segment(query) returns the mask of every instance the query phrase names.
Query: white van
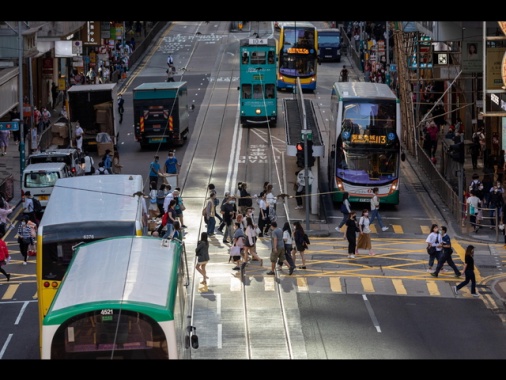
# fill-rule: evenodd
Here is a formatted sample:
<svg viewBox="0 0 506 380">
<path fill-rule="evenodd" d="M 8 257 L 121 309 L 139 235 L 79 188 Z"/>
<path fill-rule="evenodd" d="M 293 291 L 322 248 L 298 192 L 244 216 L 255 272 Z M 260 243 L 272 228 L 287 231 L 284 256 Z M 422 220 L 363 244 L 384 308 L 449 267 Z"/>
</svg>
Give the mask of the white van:
<svg viewBox="0 0 506 380">
<path fill-rule="evenodd" d="M 44 163 L 30 164 L 24 169 L 22 177 L 22 196 L 23 198 L 26 191 L 30 191 L 31 195 L 39 200 L 44 209 L 46 206 L 56 181 L 60 178 L 66 178 L 71 176 L 70 170 L 65 162 L 50 162 L 48 163 Z"/>
<path fill-rule="evenodd" d="M 77 176 L 84 175 L 84 170 L 81 166 L 81 161 L 78 150 L 74 148 L 67 148 L 63 149 L 57 148 L 59 149 L 49 149 L 45 151 L 31 154 L 26 161 L 26 165 L 29 165 L 38 163 L 61 162 L 65 162 L 69 169 L 72 176 Z"/>
</svg>

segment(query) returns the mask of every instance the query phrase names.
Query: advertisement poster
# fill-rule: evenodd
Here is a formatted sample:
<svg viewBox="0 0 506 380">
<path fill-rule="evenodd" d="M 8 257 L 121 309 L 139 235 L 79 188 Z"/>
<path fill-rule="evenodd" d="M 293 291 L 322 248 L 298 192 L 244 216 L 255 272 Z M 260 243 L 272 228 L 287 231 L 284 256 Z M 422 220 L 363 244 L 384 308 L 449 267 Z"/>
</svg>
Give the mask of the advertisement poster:
<svg viewBox="0 0 506 380">
<path fill-rule="evenodd" d="M 464 46 L 462 54 L 463 58 L 462 63 L 462 69 L 463 73 L 468 73 L 481 72 L 483 69 L 483 52 L 482 48 L 483 44 L 480 42 L 471 41 L 469 42 L 464 42 Z"/>
</svg>

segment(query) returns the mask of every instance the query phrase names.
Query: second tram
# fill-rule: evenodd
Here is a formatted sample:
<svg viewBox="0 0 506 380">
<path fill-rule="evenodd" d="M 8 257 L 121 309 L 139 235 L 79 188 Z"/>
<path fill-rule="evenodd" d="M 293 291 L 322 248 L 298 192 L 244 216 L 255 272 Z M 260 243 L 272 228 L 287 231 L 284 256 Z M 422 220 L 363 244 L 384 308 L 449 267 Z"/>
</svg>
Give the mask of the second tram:
<svg viewBox="0 0 506 380">
<path fill-rule="evenodd" d="M 277 59 L 276 58 L 276 40 L 272 38 L 250 38 L 240 40 L 240 121 L 243 126 L 254 124 L 264 124 L 268 123 L 275 127 L 277 120 L 277 101 L 276 78 Z"/>
</svg>

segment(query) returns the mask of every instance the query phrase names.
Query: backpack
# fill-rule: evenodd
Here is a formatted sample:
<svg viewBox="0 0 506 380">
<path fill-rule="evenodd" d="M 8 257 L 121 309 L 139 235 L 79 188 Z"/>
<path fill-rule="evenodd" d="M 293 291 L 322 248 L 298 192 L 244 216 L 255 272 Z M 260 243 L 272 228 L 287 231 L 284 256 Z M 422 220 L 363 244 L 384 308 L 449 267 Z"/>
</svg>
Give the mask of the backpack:
<svg viewBox="0 0 506 380">
<path fill-rule="evenodd" d="M 99 174 L 102 175 L 106 173 L 106 169 L 103 167 L 99 167 L 98 170 Z"/>
<path fill-rule="evenodd" d="M 33 208 L 34 212 L 41 212 L 42 210 L 42 206 L 40 202 L 37 198 L 33 197 L 32 199 L 33 203 Z"/>
<path fill-rule="evenodd" d="M 473 179 L 473 181 L 469 187 L 469 190 L 473 192 L 477 197 L 481 199 L 483 195 L 482 189 L 483 191 L 483 186 L 481 182 L 479 181 L 474 181 Z"/>
</svg>

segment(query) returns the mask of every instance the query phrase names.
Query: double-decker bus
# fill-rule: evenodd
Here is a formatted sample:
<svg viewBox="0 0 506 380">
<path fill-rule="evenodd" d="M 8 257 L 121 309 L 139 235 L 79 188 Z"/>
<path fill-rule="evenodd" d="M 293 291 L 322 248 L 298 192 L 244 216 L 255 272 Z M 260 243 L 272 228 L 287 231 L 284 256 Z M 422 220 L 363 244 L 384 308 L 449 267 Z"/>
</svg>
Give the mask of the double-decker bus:
<svg viewBox="0 0 506 380">
<path fill-rule="evenodd" d="M 331 112 L 329 170 L 328 176 L 334 202 L 342 202 L 343 192 L 348 192 L 350 202 L 369 202 L 372 195 L 372 188 L 379 188 L 378 196 L 381 203 L 397 205 L 399 201 L 399 183 L 401 148 L 399 139 L 401 128 L 400 102 L 388 85 L 379 83 L 365 82 L 335 82 L 331 92 Z"/>
<path fill-rule="evenodd" d="M 278 89 L 293 89 L 296 85 L 296 78 L 300 78 L 301 89 L 315 91 L 317 84 L 318 44 L 318 37 L 317 28 L 309 22 L 298 21 L 296 22 L 283 22 L 281 26 L 279 40 L 279 54 L 277 86 Z"/>
<path fill-rule="evenodd" d="M 116 174 L 118 175 L 95 175 L 64 178 L 57 180 L 38 228 L 36 273 L 40 327 L 70 263 L 73 256 L 75 247 L 80 244 L 114 236 L 143 235 L 146 229 L 144 220 L 145 208 L 145 201 L 142 194 L 144 185 L 141 175 Z"/>
<path fill-rule="evenodd" d="M 240 121 L 243 126 L 254 124 L 264 124 L 268 123 L 275 127 L 277 120 L 277 91 L 276 87 L 277 67 L 276 40 L 272 38 L 251 38 L 240 40 L 240 95 L 239 99 L 240 103 Z"/>
<path fill-rule="evenodd" d="M 325 60 L 332 61 L 341 62 L 341 34 L 339 29 L 335 28 L 324 28 L 322 29 L 318 29 L 318 55 L 320 62 Z"/>
<path fill-rule="evenodd" d="M 147 236 L 122 236 L 83 244 L 77 248 L 66 275 L 43 322 L 41 359 L 126 359 L 191 359 L 191 348 L 198 348 L 198 340 L 195 329 L 191 324 L 191 305 L 188 288 L 190 284 L 186 254 L 183 243 L 176 240 L 165 243 L 159 238 Z"/>
</svg>

